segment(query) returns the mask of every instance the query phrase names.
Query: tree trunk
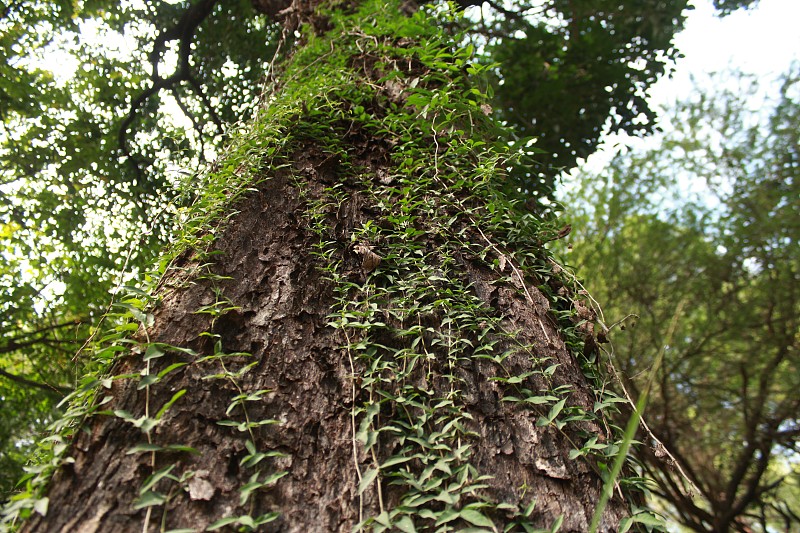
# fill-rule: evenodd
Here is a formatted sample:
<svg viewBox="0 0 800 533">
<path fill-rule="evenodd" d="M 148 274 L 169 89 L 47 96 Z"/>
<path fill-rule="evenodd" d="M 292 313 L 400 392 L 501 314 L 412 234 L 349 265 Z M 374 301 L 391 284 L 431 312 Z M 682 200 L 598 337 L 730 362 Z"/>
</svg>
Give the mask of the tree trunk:
<svg viewBox="0 0 800 533">
<path fill-rule="evenodd" d="M 311 26 L 295 8 L 293 24 L 303 30 L 302 44 L 282 74 L 282 83 L 237 145 L 208 179 L 206 197 L 193 214 L 214 222 L 186 235 L 192 246 L 174 256 L 160 282 L 151 308 L 130 311 L 142 323 L 105 385 L 48 489 L 49 513 L 31 518 L 23 530 L 85 532 L 229 529 L 268 531 L 435 530 L 528 530 L 561 526 L 561 531 L 587 531 L 601 491 L 600 472 L 609 457 L 569 454 L 593 437 L 601 444 L 614 442 L 592 414 L 596 394 L 581 369 L 582 331 L 568 315 L 577 309 L 541 244 L 543 229 L 530 215 L 522 215 L 493 188 L 511 156 L 492 123 L 484 96 L 469 82 L 469 56 L 435 25 L 451 14 L 402 16 L 403 6 L 367 3 L 360 8 L 315 15 Z M 616 531 L 628 505 L 616 495 L 606 509 L 599 530 Z"/>
</svg>

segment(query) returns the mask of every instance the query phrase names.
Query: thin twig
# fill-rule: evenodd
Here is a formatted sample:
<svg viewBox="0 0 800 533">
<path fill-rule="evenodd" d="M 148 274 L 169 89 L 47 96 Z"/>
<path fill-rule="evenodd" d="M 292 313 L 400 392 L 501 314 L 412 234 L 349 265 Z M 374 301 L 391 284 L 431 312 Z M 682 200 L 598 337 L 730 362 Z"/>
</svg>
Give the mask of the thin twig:
<svg viewBox="0 0 800 533">
<path fill-rule="evenodd" d="M 356 396 L 355 377 L 355 371 L 351 348 L 351 341 L 346 328 L 342 328 L 347 342 L 347 353 L 351 371 L 351 422 L 352 432 L 351 440 L 353 455 L 353 459 L 359 485 L 359 487 L 362 481 L 362 476 L 359 465 L 357 450 L 356 422 L 355 407 Z M 358 495 L 359 501 L 359 524 L 363 523 L 363 496 L 360 491 Z"/>
</svg>

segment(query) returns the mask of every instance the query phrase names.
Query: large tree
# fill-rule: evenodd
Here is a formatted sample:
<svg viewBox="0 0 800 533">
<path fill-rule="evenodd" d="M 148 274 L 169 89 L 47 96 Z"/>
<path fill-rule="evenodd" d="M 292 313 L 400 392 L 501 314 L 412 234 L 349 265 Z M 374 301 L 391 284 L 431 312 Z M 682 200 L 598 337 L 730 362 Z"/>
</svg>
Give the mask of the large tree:
<svg viewBox="0 0 800 533">
<path fill-rule="evenodd" d="M 436 25 L 456 20 L 448 10 L 420 14 L 413 5 L 367 2 L 357 6 L 292 4 L 283 11 L 284 25 L 302 42 L 281 73 L 280 81 L 230 153 L 199 183 L 205 192 L 183 222 L 189 228 L 163 265 L 156 288 L 118 301 L 131 318 L 94 343 L 95 357 L 117 356 L 109 373 L 77 395 L 71 415 L 77 423 L 47 490 L 15 504 L 32 503 L 37 511 L 23 530 L 97 531 L 225 528 L 309 530 L 503 528 L 588 530 L 618 438 L 594 410 L 602 386 L 582 373 L 584 339 L 572 298 L 538 243 L 549 235 L 539 219 L 516 213 L 514 204 L 497 192 L 513 154 L 494 123 L 484 93 L 470 81 L 482 68 L 469 65 L 470 51 Z M 598 527 L 613 532 L 629 512 L 618 485 Z"/>
<path fill-rule="evenodd" d="M 258 110 L 227 155 L 206 175 L 188 183 L 204 193 L 176 219 L 185 231 L 155 272 L 159 285 L 117 300 L 119 315 L 106 314 L 111 331 L 88 345 L 97 362 L 116 360 L 110 372 L 85 380 L 51 444 L 56 453 L 70 447 L 28 477 L 29 491 L 13 498 L 9 519 L 33 506 L 39 512 L 29 528 L 116 528 L 161 522 L 201 528 L 219 518 L 248 527 L 277 518 L 292 528 L 343 528 L 365 520 L 370 527 L 500 525 L 586 529 L 617 444 L 601 417 L 605 399 L 588 358 L 593 342 L 585 323 L 592 318 L 540 246 L 560 233 L 500 192 L 521 191 L 536 197 L 549 195 L 554 166 L 526 167 L 488 116 L 493 114 L 481 76 L 499 78 L 506 89 L 527 82 L 508 54 L 486 68 L 462 48 L 464 20 L 444 14 L 407 17 L 417 6 L 328 6 L 323 13 L 308 4 L 253 3 L 281 24 L 241 18 L 248 2 L 140 5 L 85 2 L 77 14 L 72 3 L 9 4 L 3 14 L 9 51 L 37 44 L 19 20 L 38 30 L 56 23 L 70 25 L 85 14 L 141 35 L 149 22 L 162 27 L 149 52 L 150 74 L 138 64 L 86 51 L 81 67 L 106 85 L 62 85 L 38 71 L 7 60 L 4 90 L 4 175 L 36 177 L 36 189 L 10 188 L 23 207 L 9 209 L 4 229 L 22 249 L 40 236 L 60 254 L 43 254 L 32 270 L 38 283 L 63 282 L 64 320 L 21 329 L 33 341 L 70 342 L 46 333 L 97 314 L 69 294 L 107 287 L 114 269 L 103 262 L 126 257 L 141 267 L 147 247 L 130 256 L 120 252 L 119 241 L 154 242 L 151 218 L 171 190 L 162 153 L 186 147 L 181 131 L 164 127 L 158 98 L 167 90 L 201 137 L 247 108 Z M 595 82 L 591 106 L 571 116 L 535 118 L 538 101 L 516 102 L 513 92 L 492 102 L 505 120 L 555 133 L 573 159 L 582 153 L 570 147 L 593 143 L 610 110 L 641 106 L 640 91 L 663 69 L 670 36 L 681 25 L 681 11 L 654 1 L 624 9 L 612 4 L 589 14 L 574 2 L 541 5 L 538 24 L 526 17 L 534 7 L 520 4 L 516 13 L 493 4 L 497 17 L 471 35 L 482 50 L 499 49 L 501 40 L 527 40 L 526 61 L 545 29 L 550 35 L 537 92 L 555 80 L 550 98 L 572 99 L 569 88 Z M 63 114 L 42 115 L 31 95 L 19 91 L 26 82 L 44 87 Z M 129 209 L 134 224 L 103 225 L 92 210 Z M 627 506 L 616 497 L 604 515 L 603 528 L 615 529 Z M 7 372 L 10 378 L 58 394 L 60 383 Z M 628 90 L 602 92 L 610 78 L 592 71 L 609 64 Z M 586 48 L 604 32 L 620 40 L 587 59 Z M 275 80 L 271 55 L 277 49 L 296 52 Z M 255 106 L 258 76 L 267 71 L 270 84 L 262 106 Z M 26 316 L 36 316 L 41 297 L 24 300 Z M 46 499 L 40 482 L 59 467 Z M 641 23 L 646 12 L 648 33 L 621 30 Z M 625 112 L 622 127 L 635 128 L 634 115 Z M 177 66 L 171 76 L 162 73 L 172 56 Z M 153 131 L 173 131 L 154 144 Z M 81 167 L 77 155 L 97 160 Z M 84 92 L 99 99 L 71 98 Z"/>
<path fill-rule="evenodd" d="M 288 3 L 204 0 L 167 2 L 41 1 L 11 2 L 0 10 L 0 254 L 0 394 L 10 415 L 0 417 L 0 492 L 6 494 L 20 474 L 35 435 L 58 414 L 57 403 L 94 364 L 88 357 L 76 356 L 92 326 L 107 309 L 109 289 L 138 277 L 175 230 L 176 214 L 193 203 L 198 191 L 193 174 L 254 111 L 264 94 L 262 80 L 275 80 L 275 66 L 294 49 L 295 34 L 281 25 L 279 13 Z M 491 103 L 497 117 L 514 124 L 522 135 L 536 135 L 538 159 L 515 162 L 506 181 L 506 192 L 529 195 L 530 206 L 550 194 L 557 165 L 568 165 L 592 147 L 610 112 L 616 126 L 630 132 L 642 128 L 627 111 L 620 120 L 616 108 L 647 112 L 641 94 L 675 55 L 669 39 L 682 25 L 681 2 L 581 2 L 553 0 L 504 6 L 491 2 L 470 9 L 472 19 L 449 20 L 441 29 L 450 33 L 461 30 L 479 52 L 472 61 L 489 66 L 496 93 Z"/>
</svg>

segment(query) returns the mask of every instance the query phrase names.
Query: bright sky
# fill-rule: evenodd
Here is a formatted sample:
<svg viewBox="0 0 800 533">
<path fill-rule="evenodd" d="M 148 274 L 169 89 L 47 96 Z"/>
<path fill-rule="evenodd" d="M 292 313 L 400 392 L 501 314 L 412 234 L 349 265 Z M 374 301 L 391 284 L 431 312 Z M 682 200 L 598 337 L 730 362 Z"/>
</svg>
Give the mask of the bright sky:
<svg viewBox="0 0 800 533">
<path fill-rule="evenodd" d="M 675 44 L 685 57 L 677 62 L 673 79 L 662 79 L 650 92 L 652 104 L 666 104 L 690 89 L 689 79 L 692 74 L 697 75 L 722 70 L 729 66 L 736 67 L 744 71 L 772 78 L 785 71 L 793 59 L 800 59 L 800 0 L 760 0 L 756 7 L 749 10 L 739 10 L 724 18 L 716 18 L 711 0 L 694 0 L 696 9 L 689 13 L 685 30 L 676 37 Z"/>
</svg>

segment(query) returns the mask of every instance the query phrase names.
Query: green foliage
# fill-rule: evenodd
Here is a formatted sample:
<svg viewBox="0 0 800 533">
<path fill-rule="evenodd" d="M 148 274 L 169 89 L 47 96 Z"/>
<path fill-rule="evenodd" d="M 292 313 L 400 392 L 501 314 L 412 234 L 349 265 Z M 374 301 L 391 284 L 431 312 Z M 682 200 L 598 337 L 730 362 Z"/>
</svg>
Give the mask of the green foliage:
<svg viewBox="0 0 800 533">
<path fill-rule="evenodd" d="M 201 248 L 214 237 L 214 225 L 231 196 L 218 188 L 216 200 L 202 200 L 210 210 L 191 209 L 204 182 L 190 170 L 201 168 L 260 104 L 264 79 L 272 81 L 272 62 L 277 53 L 280 26 L 256 14 L 251 1 L 85 2 L 34 0 L 8 3 L 0 9 L 0 339 L 0 396 L 13 414 L 0 418 L 0 447 L 3 451 L 0 493 L 6 493 L 29 448 L 30 438 L 52 419 L 57 401 L 80 386 L 80 378 L 91 364 L 86 357 L 73 358 L 104 314 L 109 292 L 122 277 L 125 283 L 139 276 L 177 229 L 196 241 L 181 241 L 184 248 Z M 555 1 L 535 8 L 520 2 L 513 11 L 499 10 L 489 28 L 476 24 L 468 28 L 477 47 L 487 52 L 478 62 L 491 67 L 503 85 L 493 101 L 497 113 L 521 128 L 521 136 L 539 136 L 538 148 L 548 152 L 533 171 L 516 161 L 509 191 L 521 184 L 525 193 L 540 198 L 551 193 L 553 167 L 568 166 L 593 148 L 600 127 L 614 109 L 614 127 L 628 131 L 639 130 L 631 119 L 647 110 L 638 94 L 653 81 L 673 54 L 668 41 L 681 24 L 680 1 L 664 12 L 647 2 L 603 2 L 602 9 L 589 16 L 592 3 Z M 218 175 L 239 181 L 238 165 L 261 154 L 254 137 L 240 143 Z M 463 19 L 451 18 L 443 22 L 444 31 L 467 27 Z M 395 25 L 391 31 L 414 38 L 415 26 Z M 646 16 L 645 32 L 633 22 Z M 291 34 L 280 52 L 291 52 Z M 633 67 L 641 57 L 646 66 L 641 71 Z"/>
<path fill-rule="evenodd" d="M 670 123 L 659 147 L 619 155 L 601 176 L 587 176 L 573 190 L 574 226 L 578 230 L 568 257 L 588 278 L 586 286 L 603 305 L 609 323 L 618 321 L 624 332 L 615 333 L 612 363 L 621 371 L 626 387 L 635 395 L 642 389 L 643 377 L 666 343 L 665 355 L 645 419 L 663 446 L 644 433 L 641 438 L 650 444 L 637 452 L 645 472 L 659 482 L 653 492 L 671 504 L 676 520 L 695 530 L 756 526 L 792 529 L 798 525 L 797 493 L 798 411 L 800 401 L 798 372 L 800 249 L 800 151 L 800 78 L 796 64 L 772 93 L 745 75 L 712 78 L 713 93 L 694 92 L 696 98 L 679 104 L 669 112 Z M 688 480 L 671 464 L 664 451 L 669 451 L 685 470 Z M 668 342 L 666 332 L 673 319 L 678 319 L 677 331 Z M 630 312 L 639 316 L 636 321 L 623 320 Z M 753 104 L 767 97 L 769 104 L 758 107 Z M 693 490 L 698 497 L 693 501 L 685 495 Z"/>
<path fill-rule="evenodd" d="M 0 27 L 0 285 L 0 387 L 4 413 L 0 427 L 0 494 L 6 494 L 31 451 L 31 438 L 52 420 L 56 403 L 76 385 L 86 369 L 86 358 L 73 358 L 108 303 L 110 291 L 122 269 L 134 275 L 150 261 L 172 230 L 176 205 L 190 200 L 173 169 L 195 166 L 210 138 L 214 147 L 219 140 L 219 128 L 210 129 L 213 119 L 230 125 L 244 118 L 258 101 L 263 68 L 271 54 L 268 42 L 274 28 L 254 16 L 249 1 L 221 2 L 196 32 L 190 78 L 146 100 L 126 128 L 125 149 L 120 146 L 120 129 L 133 100 L 152 84 L 146 68 L 153 34 L 176 25 L 192 2 L 145 4 L 94 2 L 13 2 L 2 8 Z M 176 121 L 165 106 L 178 102 L 195 121 Z M 214 103 L 213 111 L 203 100 Z"/>
<path fill-rule="evenodd" d="M 521 2 L 513 13 L 499 14 L 483 24 L 487 43 L 487 60 L 497 64 L 492 85 L 495 91 L 494 102 L 502 118 L 515 127 L 519 135 L 535 138 L 535 147 L 543 152 L 536 154 L 534 168 L 521 168 L 512 175 L 523 189 L 535 197 L 549 197 L 553 191 L 555 177 L 562 170 L 574 167 L 579 158 L 584 158 L 595 151 L 602 131 L 641 134 L 651 132 L 656 116 L 644 99 L 645 90 L 661 76 L 678 53 L 671 44 L 673 36 L 682 28 L 687 2 L 652 0 L 636 2 L 620 2 L 616 0 L 554 0 L 550 2 Z M 537 15 L 524 17 L 518 14 L 528 12 Z"/>
<path fill-rule="evenodd" d="M 329 12 L 330 35 L 319 36 L 307 29 L 300 37 L 306 42 L 283 68 L 284 85 L 252 124 L 241 133 L 214 171 L 203 177 L 203 197 L 181 214 L 181 238 L 159 263 L 161 273 L 170 268 L 171 258 L 189 249 L 199 266 L 185 273 L 185 280 L 212 279 L 204 262 L 214 260 L 213 242 L 236 200 L 265 175 L 263 169 L 292 172 L 291 159 L 306 145 L 337 157 L 343 170 L 340 181 L 319 192 L 320 183 L 295 180 L 308 199 L 307 224 L 321 238 L 317 251 L 326 274 L 335 284 L 337 303 L 329 316 L 330 326 L 339 330 L 353 373 L 353 447 L 360 494 L 375 490 L 380 501 L 383 483 L 400 488 L 399 505 L 362 518 L 362 526 L 379 531 L 434 526 L 446 531 L 466 527 L 493 528 L 496 520 L 530 532 L 535 495 L 522 502 L 498 502 L 487 488 L 487 480 L 471 462 L 475 435 L 471 430 L 460 367 L 482 360 L 491 365 L 506 401 L 531 414 L 538 425 L 573 441 L 575 452 L 570 459 L 584 462 L 601 476 L 622 449 L 618 441 L 598 443 L 579 429 L 587 420 L 604 425 L 605 412 L 615 408 L 596 372 L 590 376 L 598 389 L 595 413 L 572 404 L 570 385 L 559 385 L 560 367 L 538 356 L 475 295 L 461 268 L 464 256 L 498 272 L 534 305 L 527 285 L 536 280 L 550 297 L 568 346 L 589 369 L 594 365 L 584 357 L 585 337 L 579 332 L 570 290 L 554 291 L 547 281 L 561 279 L 540 243 L 555 230 L 550 222 L 518 209 L 516 201 L 500 193 L 507 167 L 520 155 L 491 116 L 486 95 L 478 87 L 487 68 L 470 64 L 473 49 L 456 46 L 463 37 L 443 35 L 428 18 L 453 23 L 459 17 L 447 9 L 419 12 L 408 19 L 395 7 L 368 1 L 355 13 Z M 196 452 L 184 444 L 155 442 L 155 431 L 167 411 L 193 393 L 181 388 L 165 402 L 151 405 L 151 392 L 180 362 L 155 373 L 153 364 L 170 352 L 191 354 L 186 349 L 128 339 L 134 330 L 146 332 L 153 319 L 146 291 L 118 301 L 121 312 L 110 333 L 91 346 L 97 357 L 109 359 L 127 346 L 143 360 L 141 371 L 113 379 L 136 379 L 145 396 L 144 412 L 100 411 L 138 427 L 144 440 L 127 451 L 150 455 L 150 475 L 140 488 L 137 506 L 146 510 L 146 522 L 161 507 L 163 525 L 169 500 L 195 474 L 174 461 L 156 470 L 156 456 Z M 270 391 L 244 391 L 238 383 L 254 365 L 244 362 L 249 354 L 227 353 L 211 327 L 204 335 L 213 341 L 214 351 L 196 362 L 215 366 L 203 379 L 225 380 L 238 391 L 216 424 L 246 437 L 248 454 L 240 463 L 254 472 L 240 490 L 240 506 L 247 508 L 253 493 L 279 482 L 284 473 L 261 473 L 262 460 L 277 454 L 257 447 L 254 428 L 279 423 L 274 419 L 252 420 L 247 409 Z M 356 189 L 380 216 L 380 222 L 366 221 L 350 231 L 351 243 L 366 260 L 373 246 L 382 259 L 356 279 L 345 264 L 346 253 L 335 233 L 337 206 Z M 359 146 L 346 142 L 351 132 L 391 144 L 392 174 L 379 179 L 354 164 Z M 60 459 L 55 449 L 48 464 L 15 500 L 9 515 L 23 517 L 41 502 L 42 482 Z M 257 517 L 236 511 L 212 525 L 212 529 L 234 524 L 252 530 L 278 517 L 274 512 Z M 217 300 L 194 311 L 211 317 L 212 322 L 236 306 L 217 291 Z M 105 400 L 87 396 L 81 415 L 99 410 Z M 401 102 L 388 95 L 398 85 L 404 90 Z M 520 364 L 531 372 L 515 372 Z M 636 484 L 620 481 L 626 489 Z"/>
</svg>

